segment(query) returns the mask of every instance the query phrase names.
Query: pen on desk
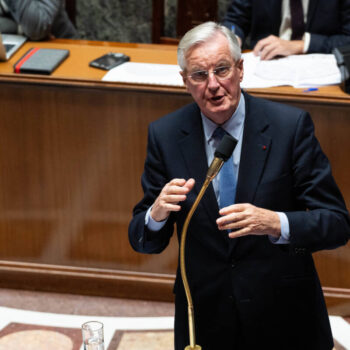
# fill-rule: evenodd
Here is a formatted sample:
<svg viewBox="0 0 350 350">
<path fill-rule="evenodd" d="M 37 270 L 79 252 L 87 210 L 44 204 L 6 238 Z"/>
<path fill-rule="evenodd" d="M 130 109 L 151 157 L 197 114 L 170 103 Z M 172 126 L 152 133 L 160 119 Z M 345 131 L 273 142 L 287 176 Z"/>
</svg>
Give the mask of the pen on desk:
<svg viewBox="0 0 350 350">
<path fill-rule="evenodd" d="M 318 88 L 310 88 L 303 90 L 303 92 L 307 92 L 318 91 Z"/>
</svg>

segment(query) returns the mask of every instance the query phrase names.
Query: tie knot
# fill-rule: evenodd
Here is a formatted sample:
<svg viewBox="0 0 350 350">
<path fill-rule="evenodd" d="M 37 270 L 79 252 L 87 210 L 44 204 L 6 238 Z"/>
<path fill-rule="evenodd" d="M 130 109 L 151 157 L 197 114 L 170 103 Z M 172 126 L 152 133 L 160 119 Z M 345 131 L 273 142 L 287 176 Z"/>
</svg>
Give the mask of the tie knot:
<svg viewBox="0 0 350 350">
<path fill-rule="evenodd" d="M 221 140 L 227 132 L 221 127 L 217 127 L 214 131 L 212 135 L 212 138 L 216 140 L 221 141 Z"/>
</svg>

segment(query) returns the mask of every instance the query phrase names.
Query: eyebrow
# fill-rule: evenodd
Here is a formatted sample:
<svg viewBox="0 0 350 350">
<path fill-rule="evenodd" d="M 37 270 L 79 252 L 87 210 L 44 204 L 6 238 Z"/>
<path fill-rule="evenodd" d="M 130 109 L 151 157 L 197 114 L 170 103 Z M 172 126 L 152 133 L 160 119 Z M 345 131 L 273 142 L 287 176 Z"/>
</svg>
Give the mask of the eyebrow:
<svg viewBox="0 0 350 350">
<path fill-rule="evenodd" d="M 232 63 L 226 60 L 222 60 L 215 64 L 214 69 L 218 68 L 219 67 L 228 66 L 226 65 L 231 65 Z M 193 66 L 195 67 L 191 69 L 187 71 L 190 71 L 188 72 L 204 71 L 208 71 L 208 69 L 206 68 Z"/>
<path fill-rule="evenodd" d="M 206 69 L 206 68 L 195 66 L 193 68 L 188 71 L 192 72 L 201 71 L 205 71 Z"/>
</svg>

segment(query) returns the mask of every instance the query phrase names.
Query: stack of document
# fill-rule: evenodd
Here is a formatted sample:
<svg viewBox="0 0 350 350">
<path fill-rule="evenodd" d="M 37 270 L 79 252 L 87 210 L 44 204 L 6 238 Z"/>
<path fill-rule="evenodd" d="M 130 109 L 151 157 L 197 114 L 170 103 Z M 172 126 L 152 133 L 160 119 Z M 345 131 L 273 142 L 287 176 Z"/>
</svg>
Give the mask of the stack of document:
<svg viewBox="0 0 350 350">
<path fill-rule="evenodd" d="M 317 54 L 295 55 L 283 58 L 266 61 L 262 61 L 252 53 L 243 54 L 244 64 L 244 77 L 240 87 L 245 88 L 263 88 L 276 86 L 289 85 L 298 88 L 312 87 L 326 85 L 339 84 L 341 81 L 341 76 L 334 55 L 330 54 Z M 177 65 L 159 64 L 127 62 L 116 67 L 107 72 L 102 80 L 107 81 L 141 84 L 173 86 L 183 86 L 182 78 L 179 73 L 181 68 Z"/>
<path fill-rule="evenodd" d="M 244 78 L 241 84 L 241 88 L 261 88 L 286 85 L 290 85 L 297 88 L 313 87 L 317 86 L 339 84 L 341 81 L 341 75 L 334 55 L 330 54 L 316 54 L 294 55 L 268 61 L 262 61 L 252 53 L 243 54 L 242 57 L 244 60 Z"/>
</svg>

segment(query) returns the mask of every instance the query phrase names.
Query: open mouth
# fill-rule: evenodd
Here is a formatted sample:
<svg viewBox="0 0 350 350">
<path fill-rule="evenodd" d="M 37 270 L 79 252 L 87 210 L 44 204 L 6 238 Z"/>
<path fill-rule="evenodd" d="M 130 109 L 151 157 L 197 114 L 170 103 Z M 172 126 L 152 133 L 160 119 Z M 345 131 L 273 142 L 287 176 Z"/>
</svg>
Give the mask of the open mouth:
<svg viewBox="0 0 350 350">
<path fill-rule="evenodd" d="M 224 97 L 225 96 L 223 96 L 215 96 L 210 99 L 215 102 L 221 101 Z"/>
</svg>

